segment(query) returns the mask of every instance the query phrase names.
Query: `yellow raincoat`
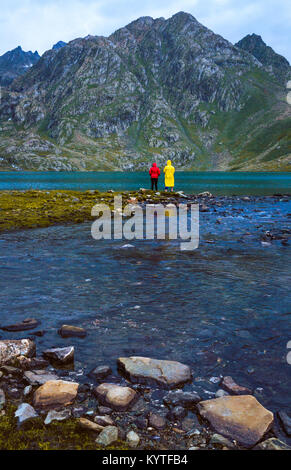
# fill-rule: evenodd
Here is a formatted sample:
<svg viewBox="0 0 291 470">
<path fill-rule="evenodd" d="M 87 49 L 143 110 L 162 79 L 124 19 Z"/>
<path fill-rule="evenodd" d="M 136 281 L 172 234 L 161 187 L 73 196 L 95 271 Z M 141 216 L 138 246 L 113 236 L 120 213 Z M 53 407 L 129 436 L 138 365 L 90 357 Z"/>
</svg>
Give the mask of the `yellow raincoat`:
<svg viewBox="0 0 291 470">
<path fill-rule="evenodd" d="M 175 168 L 172 166 L 171 161 L 172 160 L 168 160 L 167 163 L 167 164 L 164 169 L 165 177 L 165 187 L 170 187 L 170 188 L 174 187 L 174 178 Z"/>
</svg>

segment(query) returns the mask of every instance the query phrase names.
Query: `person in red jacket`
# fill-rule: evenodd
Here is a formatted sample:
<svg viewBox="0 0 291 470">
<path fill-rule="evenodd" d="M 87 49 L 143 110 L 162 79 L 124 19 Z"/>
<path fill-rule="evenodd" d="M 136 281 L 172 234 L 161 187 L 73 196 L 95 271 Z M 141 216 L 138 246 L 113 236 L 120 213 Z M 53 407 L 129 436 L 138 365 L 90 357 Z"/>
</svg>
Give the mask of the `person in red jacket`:
<svg viewBox="0 0 291 470">
<path fill-rule="evenodd" d="M 157 166 L 156 163 L 153 163 L 151 169 L 150 167 L 149 173 L 151 177 L 151 188 L 153 191 L 155 187 L 156 192 L 158 189 L 157 185 L 158 183 L 158 179 L 160 175 L 160 170 Z"/>
</svg>

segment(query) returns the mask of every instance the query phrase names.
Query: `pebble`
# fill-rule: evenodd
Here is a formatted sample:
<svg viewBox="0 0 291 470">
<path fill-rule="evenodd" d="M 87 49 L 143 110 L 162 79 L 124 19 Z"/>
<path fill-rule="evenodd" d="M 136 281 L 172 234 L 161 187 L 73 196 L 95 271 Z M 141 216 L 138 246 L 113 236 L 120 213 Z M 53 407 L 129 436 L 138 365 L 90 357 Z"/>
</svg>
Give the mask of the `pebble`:
<svg viewBox="0 0 291 470">
<path fill-rule="evenodd" d="M 127 433 L 126 438 L 127 443 L 128 441 L 129 446 L 133 448 L 137 447 L 140 441 L 140 437 L 139 436 L 136 432 L 132 431 L 131 431 Z"/>
<path fill-rule="evenodd" d="M 69 419 L 71 416 L 71 412 L 69 409 L 65 409 L 60 411 L 50 410 L 47 415 L 44 422 L 45 425 L 49 425 L 51 422 L 56 421 L 61 421 Z"/>
<path fill-rule="evenodd" d="M 20 426 L 25 422 L 39 417 L 38 413 L 35 410 L 30 404 L 26 403 L 21 403 L 23 404 L 19 405 L 15 413 L 15 417 L 19 418 L 18 419 L 18 426 Z"/>
<path fill-rule="evenodd" d="M 106 447 L 114 442 L 118 441 L 118 428 L 114 426 L 106 426 L 101 432 L 95 442 L 99 445 L 102 446 Z"/>
</svg>

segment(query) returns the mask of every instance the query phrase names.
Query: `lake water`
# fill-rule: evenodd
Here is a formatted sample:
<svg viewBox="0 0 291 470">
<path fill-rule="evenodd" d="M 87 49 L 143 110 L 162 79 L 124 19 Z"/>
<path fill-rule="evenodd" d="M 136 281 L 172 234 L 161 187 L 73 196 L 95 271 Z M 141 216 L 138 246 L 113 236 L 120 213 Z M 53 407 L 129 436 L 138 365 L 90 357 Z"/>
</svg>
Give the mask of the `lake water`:
<svg viewBox="0 0 291 470">
<path fill-rule="evenodd" d="M 144 172 L 30 172 L 0 172 L 0 190 L 15 189 L 15 190 L 36 189 L 61 189 L 82 190 L 93 189 L 106 190 L 110 189 L 119 190 L 135 190 L 141 187 L 148 188 L 150 183 L 148 174 Z M 176 190 L 182 190 L 188 193 L 197 193 L 208 190 L 215 195 L 270 195 L 276 193 L 291 194 L 291 173 L 261 172 L 176 172 L 175 178 Z M 163 175 L 160 179 L 159 188 L 163 190 Z"/>
<path fill-rule="evenodd" d="M 0 234 L 0 294 L 1 324 L 12 323 L 31 316 L 39 319 L 46 335 L 35 338 L 38 352 L 53 346 L 75 345 L 75 370 L 70 375 L 83 382 L 87 381 L 86 372 L 97 365 L 110 364 L 117 378 L 116 359 L 120 356 L 140 355 L 180 361 L 191 366 L 194 372 L 194 382 L 185 389 L 195 388 L 207 399 L 219 388 L 210 378 L 229 374 L 239 383 L 256 390 L 255 394 L 260 402 L 274 411 L 291 407 L 290 383 L 291 365 L 287 365 L 287 342 L 291 340 L 290 321 L 291 250 L 289 245 L 283 246 L 280 240 L 275 240 L 269 245 L 261 245 L 260 237 L 266 230 L 290 233 L 290 199 L 264 198 L 249 202 L 221 198 L 221 206 L 211 207 L 210 212 L 200 213 L 200 244 L 197 250 L 190 252 L 181 252 L 177 241 L 133 241 L 134 248 L 122 248 L 125 242 L 92 240 L 89 223 L 72 226 L 61 226 Z M 86 339 L 61 339 L 56 330 L 64 323 L 82 326 L 89 332 Z M 27 337 L 28 333 L 0 333 L 1 338 Z M 50 174 L 38 183 L 53 184 L 57 174 Z M 109 186 L 113 185 L 112 175 L 103 174 Z M 18 185 L 25 176 L 14 173 Z M 129 174 L 128 179 L 134 184 L 135 175 Z M 79 179 L 86 179 L 95 175 L 82 175 Z M 210 190 L 206 184 L 199 189 Z M 38 176 L 31 173 L 30 178 Z"/>
</svg>

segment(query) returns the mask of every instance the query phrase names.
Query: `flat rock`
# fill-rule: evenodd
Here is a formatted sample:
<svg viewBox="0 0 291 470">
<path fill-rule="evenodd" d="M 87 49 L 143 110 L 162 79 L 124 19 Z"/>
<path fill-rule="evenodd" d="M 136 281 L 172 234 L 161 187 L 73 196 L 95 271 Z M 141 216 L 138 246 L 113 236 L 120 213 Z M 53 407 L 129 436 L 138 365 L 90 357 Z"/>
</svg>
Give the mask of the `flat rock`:
<svg viewBox="0 0 291 470">
<path fill-rule="evenodd" d="M 137 397 L 136 392 L 131 388 L 109 383 L 103 383 L 94 389 L 94 393 L 99 400 L 100 400 L 102 404 L 107 405 L 111 407 L 116 410 L 126 410 L 134 402 Z"/>
<path fill-rule="evenodd" d="M 78 419 L 78 424 L 80 428 L 89 431 L 98 432 L 98 433 L 105 429 L 105 427 L 93 422 L 88 419 L 82 417 Z"/>
<path fill-rule="evenodd" d="M 118 440 L 118 428 L 114 426 L 106 426 L 101 432 L 96 440 L 96 442 L 98 445 L 106 447 L 107 446 Z"/>
<path fill-rule="evenodd" d="M 245 387 L 239 385 L 229 376 L 225 376 L 222 381 L 221 384 L 221 386 L 228 392 L 237 395 L 249 395 L 252 393 L 251 390 Z"/>
<path fill-rule="evenodd" d="M 59 329 L 59 333 L 62 337 L 66 338 L 67 337 L 85 337 L 87 334 L 86 330 L 80 327 L 78 327 L 70 325 L 61 325 L 63 326 Z"/>
<path fill-rule="evenodd" d="M 74 346 L 67 346 L 69 347 L 59 348 L 54 348 L 47 350 L 43 352 L 43 356 L 48 359 L 58 364 L 63 365 L 72 363 L 74 360 Z"/>
<path fill-rule="evenodd" d="M 75 399 L 77 395 L 79 385 L 78 383 L 59 380 L 49 380 L 37 389 L 34 394 L 33 403 L 36 408 L 41 408 L 45 409 L 49 408 L 53 409 L 58 408 L 72 404 Z"/>
<path fill-rule="evenodd" d="M 251 395 L 242 395 L 240 396 L 229 396 L 203 401 L 198 404 L 200 415 L 207 419 L 218 433 L 235 440 L 246 447 L 252 447 L 263 437 L 265 433 L 271 429 L 274 420 L 273 413 L 266 409 Z"/>
<path fill-rule="evenodd" d="M 6 364 L 14 360 L 19 356 L 32 357 L 35 353 L 35 344 L 32 340 L 28 339 L 24 339 L 20 340 L 0 340 L 0 365 Z"/>
<path fill-rule="evenodd" d="M 25 371 L 24 374 L 24 379 L 31 385 L 42 385 L 49 381 L 56 380 L 58 380 L 59 377 L 55 374 L 48 372 L 45 370 L 35 370 L 33 371 Z"/>
<path fill-rule="evenodd" d="M 58 411 L 54 410 L 50 410 L 47 415 L 44 422 L 45 425 L 49 425 L 51 422 L 56 421 L 63 421 L 69 419 L 71 416 L 71 411 L 68 409 L 63 409 L 65 410 Z"/>
<path fill-rule="evenodd" d="M 35 410 L 30 404 L 26 403 L 21 403 L 23 404 L 19 405 L 15 413 L 15 417 L 19 418 L 18 419 L 18 426 L 20 426 L 25 422 L 32 419 L 38 418 L 39 416 Z"/>
<path fill-rule="evenodd" d="M 176 391 L 171 391 L 166 394 L 163 399 L 164 403 L 169 407 L 181 406 L 185 408 L 193 408 L 197 403 L 201 401 L 201 397 L 195 392 L 184 392 L 181 390 L 174 390 Z"/>
<path fill-rule="evenodd" d="M 276 438 L 271 438 L 267 440 L 259 443 L 258 445 L 254 447 L 254 450 L 291 450 L 291 447 L 289 446 L 284 442 Z"/>
<path fill-rule="evenodd" d="M 131 381 L 146 384 L 157 384 L 166 388 L 174 388 L 191 380 L 191 371 L 188 366 L 175 361 L 161 360 L 144 357 L 132 357 L 126 358 L 122 357 L 118 359 L 118 367 Z"/>
<path fill-rule="evenodd" d="M 23 331 L 27 330 L 32 329 L 39 325 L 40 323 L 39 321 L 33 318 L 30 318 L 26 319 L 21 322 L 9 325 L 0 326 L 0 329 L 11 332 Z"/>
</svg>

